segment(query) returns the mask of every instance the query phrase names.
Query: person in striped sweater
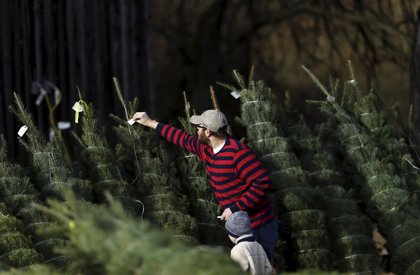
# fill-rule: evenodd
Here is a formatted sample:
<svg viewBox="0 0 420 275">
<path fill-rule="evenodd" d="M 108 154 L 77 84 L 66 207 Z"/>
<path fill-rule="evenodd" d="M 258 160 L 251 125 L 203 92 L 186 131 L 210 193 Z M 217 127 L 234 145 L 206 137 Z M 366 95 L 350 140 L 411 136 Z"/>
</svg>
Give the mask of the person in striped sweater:
<svg viewBox="0 0 420 275">
<path fill-rule="evenodd" d="M 205 166 L 210 184 L 222 211 L 220 219 L 226 221 L 236 211 L 246 211 L 251 219 L 251 227 L 255 240 L 261 244 L 271 262 L 278 235 L 278 226 L 274 211 L 267 194 L 272 183 L 267 172 L 253 151 L 245 145 L 227 134 L 227 120 L 224 114 L 217 110 L 208 110 L 199 115 L 195 115 L 190 118 L 190 122 L 197 127 L 197 137 L 188 134 L 184 131 L 169 125 L 163 124 L 151 119 L 146 112 L 138 112 L 134 114 L 132 120 L 145 126 L 156 129 L 157 133 L 167 140 L 193 153 L 199 157 Z"/>
</svg>

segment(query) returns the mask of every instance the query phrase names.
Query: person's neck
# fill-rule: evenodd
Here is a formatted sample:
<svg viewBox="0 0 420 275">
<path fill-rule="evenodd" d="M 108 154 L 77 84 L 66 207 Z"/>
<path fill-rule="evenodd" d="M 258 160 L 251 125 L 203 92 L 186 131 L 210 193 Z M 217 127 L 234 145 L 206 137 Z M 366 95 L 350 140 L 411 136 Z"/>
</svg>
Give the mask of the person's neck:
<svg viewBox="0 0 420 275">
<path fill-rule="evenodd" d="M 210 138 L 210 145 L 213 149 L 216 148 L 217 148 L 225 143 L 226 139 Z"/>
</svg>

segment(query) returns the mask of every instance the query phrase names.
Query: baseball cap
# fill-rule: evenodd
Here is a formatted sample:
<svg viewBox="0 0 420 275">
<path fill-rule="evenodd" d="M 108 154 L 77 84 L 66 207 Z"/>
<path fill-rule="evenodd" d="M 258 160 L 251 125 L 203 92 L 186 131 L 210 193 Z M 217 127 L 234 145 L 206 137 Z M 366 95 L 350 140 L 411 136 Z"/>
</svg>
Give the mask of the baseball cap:
<svg viewBox="0 0 420 275">
<path fill-rule="evenodd" d="M 246 211 L 238 211 L 238 212 L 234 212 L 227 220 L 225 224 L 225 227 L 229 235 L 230 235 L 237 238 L 238 237 L 246 234 L 250 234 L 251 232 L 251 224 L 250 219 Z"/>
<path fill-rule="evenodd" d="M 201 125 L 206 128 L 213 132 L 222 132 L 226 131 L 227 127 L 227 120 L 225 116 L 221 111 L 211 109 L 205 111 L 200 115 L 194 115 L 190 118 L 190 122 L 193 124 L 197 125 Z"/>
</svg>

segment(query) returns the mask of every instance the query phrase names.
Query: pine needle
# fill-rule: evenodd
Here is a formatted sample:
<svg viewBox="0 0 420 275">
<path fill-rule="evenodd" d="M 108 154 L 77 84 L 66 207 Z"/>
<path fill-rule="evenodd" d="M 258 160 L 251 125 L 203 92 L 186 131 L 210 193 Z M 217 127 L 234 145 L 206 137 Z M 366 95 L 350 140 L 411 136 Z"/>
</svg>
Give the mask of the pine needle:
<svg viewBox="0 0 420 275">
<path fill-rule="evenodd" d="M 188 119 L 190 117 L 190 113 L 189 109 L 190 109 L 189 103 L 186 95 L 186 91 L 183 91 L 184 105 L 185 114 Z"/>
<path fill-rule="evenodd" d="M 243 78 L 237 70 L 233 70 L 233 76 L 234 78 L 237 82 L 241 89 L 245 89 L 246 88 L 245 85 Z"/>
<path fill-rule="evenodd" d="M 353 69 L 352 63 L 351 60 L 347 60 L 349 61 L 347 63 L 350 76 L 350 79 L 355 81 L 357 83 Z"/>
<path fill-rule="evenodd" d="M 221 111 L 220 110 L 217 100 L 216 95 L 215 97 L 215 92 L 213 86 L 210 86 L 210 90 L 211 98 L 213 106 L 213 109 L 217 110 Z"/>
<path fill-rule="evenodd" d="M 122 95 L 120 87 L 118 81 L 116 77 L 113 77 L 114 86 L 117 93 L 118 98 L 120 102 L 123 107 L 125 114 L 126 119 L 128 120 L 130 119 L 128 111 L 125 100 L 124 99 Z"/>
<path fill-rule="evenodd" d="M 234 91 L 238 90 L 237 88 L 232 85 L 226 83 L 220 82 L 216 82 L 217 84 L 223 87 L 228 89 L 229 90 Z"/>
<path fill-rule="evenodd" d="M 255 69 L 254 66 L 251 66 L 251 67 L 248 80 L 248 87 L 251 87 L 252 83 L 254 80 L 254 73 Z"/>
<path fill-rule="evenodd" d="M 312 80 L 325 95 L 330 96 L 331 96 L 328 92 L 326 88 L 322 84 L 315 76 L 306 66 L 302 65 L 302 68 L 308 75 Z"/>
<path fill-rule="evenodd" d="M 16 116 L 21 122 L 29 127 L 30 127 L 34 126 L 32 122 L 32 120 L 29 114 L 26 110 L 24 106 L 23 102 L 20 96 L 15 93 L 17 92 L 14 92 L 15 106 L 17 109 L 11 106 L 9 106 L 9 108 Z"/>
</svg>

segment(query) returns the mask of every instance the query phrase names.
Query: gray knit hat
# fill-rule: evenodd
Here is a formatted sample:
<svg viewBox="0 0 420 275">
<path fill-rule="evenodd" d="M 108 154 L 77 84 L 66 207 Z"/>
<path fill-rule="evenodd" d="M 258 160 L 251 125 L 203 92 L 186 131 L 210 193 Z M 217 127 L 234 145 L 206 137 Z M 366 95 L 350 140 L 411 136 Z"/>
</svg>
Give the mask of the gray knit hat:
<svg viewBox="0 0 420 275">
<path fill-rule="evenodd" d="M 225 224 L 225 227 L 229 235 L 230 235 L 234 237 L 238 237 L 246 234 L 250 234 L 251 232 L 251 224 L 250 219 L 246 211 L 238 211 L 238 212 L 234 212 L 227 220 Z"/>
<path fill-rule="evenodd" d="M 213 132 L 226 132 L 227 127 L 228 125 L 227 120 L 225 116 L 221 111 L 215 110 L 208 110 L 199 115 L 193 115 L 190 119 L 191 124 L 200 125 L 208 129 Z"/>
</svg>

